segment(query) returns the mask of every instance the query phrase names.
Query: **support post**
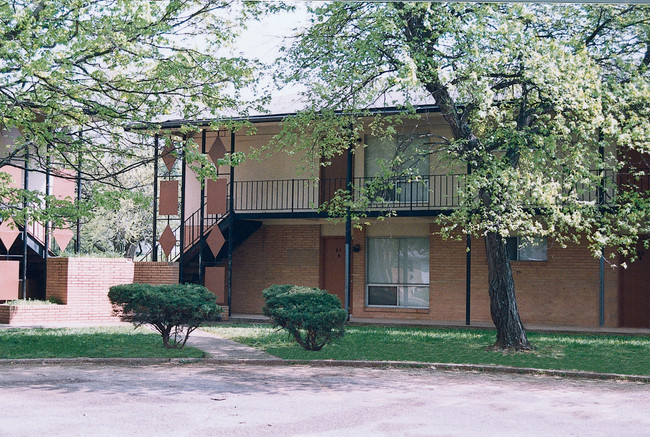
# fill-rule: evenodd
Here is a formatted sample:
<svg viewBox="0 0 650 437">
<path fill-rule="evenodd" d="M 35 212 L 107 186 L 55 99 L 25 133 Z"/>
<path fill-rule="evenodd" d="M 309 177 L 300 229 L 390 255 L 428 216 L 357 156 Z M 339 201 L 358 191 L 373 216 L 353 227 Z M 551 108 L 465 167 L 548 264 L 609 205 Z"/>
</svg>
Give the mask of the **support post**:
<svg viewBox="0 0 650 437">
<path fill-rule="evenodd" d="M 467 234 L 466 239 L 466 313 L 465 323 L 468 327 L 471 322 L 470 318 L 471 310 L 471 234 Z"/>
<path fill-rule="evenodd" d="M 46 177 L 45 206 L 46 214 L 49 214 L 49 209 L 50 203 L 48 199 L 52 192 L 51 177 L 51 164 L 50 147 L 48 142 L 46 149 Z M 51 240 L 50 229 L 51 231 L 51 222 L 49 219 L 44 222 L 44 244 L 45 248 L 44 259 L 44 274 L 45 284 L 47 284 L 47 270 Z"/>
<path fill-rule="evenodd" d="M 186 186 L 186 156 L 185 152 L 187 137 L 184 133 L 181 147 L 182 153 L 181 191 L 181 199 L 180 222 L 179 231 L 180 229 L 179 276 L 179 283 L 184 283 L 184 269 L 185 235 L 185 208 Z"/>
<path fill-rule="evenodd" d="M 22 276 L 21 291 L 21 299 L 27 299 L 27 285 L 26 281 L 27 277 L 28 249 L 28 245 L 27 241 L 28 237 L 28 217 L 25 216 L 22 239 L 23 239 L 23 250 L 21 276 Z M 24 156 L 24 165 L 23 186 L 24 190 L 28 190 L 29 186 L 29 150 L 27 145 Z M 24 195 L 23 202 L 23 209 L 27 210 L 28 206 L 27 195 Z"/>
<path fill-rule="evenodd" d="M 157 226 L 158 214 L 157 216 L 158 208 L 158 161 L 159 139 L 159 135 L 157 132 L 154 137 L 154 154 L 153 163 L 154 167 L 153 171 L 154 175 L 153 200 L 153 223 L 152 229 L 153 233 L 152 238 L 152 261 L 158 261 L 157 252 Z"/>
<path fill-rule="evenodd" d="M 600 179 L 599 181 L 599 185 L 597 189 L 597 200 L 599 205 L 603 205 L 605 202 L 605 171 L 604 167 L 605 161 L 605 155 L 604 146 L 602 143 L 603 137 L 602 130 L 599 134 L 599 155 L 601 160 L 602 166 L 601 170 L 599 172 Z"/>
<path fill-rule="evenodd" d="M 471 260 L 471 234 L 468 233 L 466 236 L 466 314 L 465 323 L 468 327 L 471 322 Z M 471 175 L 471 165 L 469 162 L 467 165 L 467 175 Z"/>
<path fill-rule="evenodd" d="M 603 327 L 605 317 L 604 313 L 605 309 L 605 295 L 604 272 L 604 250 L 601 250 L 601 253 L 599 265 L 599 326 Z"/>
<path fill-rule="evenodd" d="M 231 162 L 230 170 L 229 205 L 229 220 L 228 253 L 228 264 L 227 268 L 228 272 L 228 282 L 227 286 L 228 292 L 227 298 L 228 310 L 229 317 L 232 313 L 231 309 L 232 297 L 232 271 L 233 273 L 232 259 L 234 247 L 234 230 L 235 222 L 234 199 L 234 167 Z M 231 130 L 231 146 L 230 150 L 231 156 L 235 151 L 235 134 L 234 130 Z"/>
<path fill-rule="evenodd" d="M 348 321 L 350 318 L 351 282 L 351 259 L 352 251 L 351 249 L 352 239 L 351 210 L 349 205 L 346 209 L 345 240 L 345 295 L 344 308 L 348 315 Z M 351 145 L 350 145 L 347 151 L 346 185 L 349 196 L 353 195 L 352 194 L 352 154 L 350 149 Z"/>
<path fill-rule="evenodd" d="M 82 174 L 81 170 L 82 162 L 82 154 L 80 149 L 78 153 L 77 162 L 77 169 L 76 186 L 77 194 L 76 198 L 77 202 L 77 209 L 76 230 L 75 253 L 79 254 L 81 250 L 81 219 L 79 215 L 79 209 L 82 198 Z M 82 133 L 80 130 L 79 135 L 80 143 L 82 140 Z"/>
<path fill-rule="evenodd" d="M 204 285 L 203 270 L 203 261 L 204 239 L 204 231 L 205 209 L 205 180 L 201 180 L 200 197 L 200 216 L 199 220 L 200 226 L 200 230 L 199 249 L 198 256 L 199 284 Z M 205 156 L 206 150 L 206 131 L 205 129 L 202 130 L 201 147 L 201 153 Z"/>
</svg>

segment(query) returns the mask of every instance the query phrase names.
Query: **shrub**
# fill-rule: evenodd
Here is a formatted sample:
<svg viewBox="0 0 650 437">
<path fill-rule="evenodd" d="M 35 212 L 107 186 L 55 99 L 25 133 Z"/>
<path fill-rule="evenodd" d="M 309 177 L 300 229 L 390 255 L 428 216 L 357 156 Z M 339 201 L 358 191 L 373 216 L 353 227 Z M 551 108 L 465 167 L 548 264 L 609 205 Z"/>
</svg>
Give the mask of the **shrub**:
<svg viewBox="0 0 650 437">
<path fill-rule="evenodd" d="M 192 284 L 175 284 L 161 285 L 139 284 L 125 284 L 111 287 L 108 296 L 114 307 L 114 312 L 120 315 L 121 320 L 133 323 L 135 326 L 150 325 L 162 335 L 164 348 L 183 348 L 191 332 L 207 322 L 218 320 L 223 309 L 216 304 L 215 296 L 203 286 Z"/>
<path fill-rule="evenodd" d="M 272 318 L 274 326 L 284 328 L 306 350 L 317 351 L 321 350 L 325 344 L 344 335 L 344 326 L 347 319 L 347 312 L 341 308 L 341 302 L 338 297 L 321 289 L 290 285 L 274 285 L 262 291 L 266 304 L 263 310 L 264 314 Z"/>
</svg>

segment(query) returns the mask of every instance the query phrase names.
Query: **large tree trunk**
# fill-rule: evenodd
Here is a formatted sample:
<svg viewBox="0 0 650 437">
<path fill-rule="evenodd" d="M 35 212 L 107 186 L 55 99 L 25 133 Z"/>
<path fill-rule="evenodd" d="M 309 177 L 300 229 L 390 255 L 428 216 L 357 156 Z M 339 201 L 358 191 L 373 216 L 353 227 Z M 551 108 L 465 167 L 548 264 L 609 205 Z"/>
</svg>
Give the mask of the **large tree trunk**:
<svg viewBox="0 0 650 437">
<path fill-rule="evenodd" d="M 491 316 L 497 331 L 497 340 L 494 346 L 500 348 L 511 348 L 519 350 L 533 349 L 527 339 L 525 331 L 519 316 L 516 299 L 514 281 L 505 242 L 502 236 L 495 232 L 488 232 L 485 238 L 488 270 L 490 305 Z"/>
</svg>

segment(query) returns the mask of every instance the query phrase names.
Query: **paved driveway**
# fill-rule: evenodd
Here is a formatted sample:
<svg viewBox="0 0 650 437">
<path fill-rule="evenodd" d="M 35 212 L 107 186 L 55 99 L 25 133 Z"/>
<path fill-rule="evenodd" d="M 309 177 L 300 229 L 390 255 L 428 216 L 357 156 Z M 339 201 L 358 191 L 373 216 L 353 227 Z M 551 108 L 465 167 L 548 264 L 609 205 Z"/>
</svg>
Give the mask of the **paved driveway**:
<svg viewBox="0 0 650 437">
<path fill-rule="evenodd" d="M 92 365 L 0 365 L 0 436 L 221 436 L 440 436 L 444 435 L 611 436 L 650 435 L 650 388 L 648 384 L 625 382 L 569 380 L 546 377 L 450 372 L 416 369 L 325 368 L 302 366 L 278 366 L 179 364 L 136 366 Z"/>
</svg>

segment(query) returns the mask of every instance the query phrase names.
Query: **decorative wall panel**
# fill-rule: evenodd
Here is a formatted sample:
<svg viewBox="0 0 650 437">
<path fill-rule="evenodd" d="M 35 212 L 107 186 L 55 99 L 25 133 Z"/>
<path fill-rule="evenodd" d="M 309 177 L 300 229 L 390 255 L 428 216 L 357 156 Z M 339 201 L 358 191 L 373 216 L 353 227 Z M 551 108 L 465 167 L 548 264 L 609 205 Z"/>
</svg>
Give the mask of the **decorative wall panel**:
<svg viewBox="0 0 650 437">
<path fill-rule="evenodd" d="M 226 179 L 220 179 L 216 180 L 207 180 L 207 195 L 206 214 L 225 214 L 227 210 L 227 183 Z"/>
<path fill-rule="evenodd" d="M 178 195 L 179 181 L 160 181 L 159 215 L 178 215 L 179 210 L 178 201 Z"/>
</svg>

